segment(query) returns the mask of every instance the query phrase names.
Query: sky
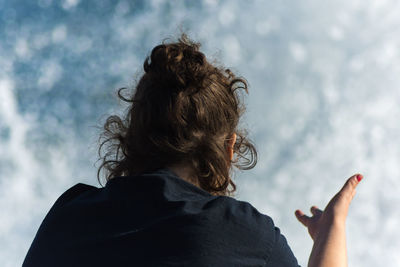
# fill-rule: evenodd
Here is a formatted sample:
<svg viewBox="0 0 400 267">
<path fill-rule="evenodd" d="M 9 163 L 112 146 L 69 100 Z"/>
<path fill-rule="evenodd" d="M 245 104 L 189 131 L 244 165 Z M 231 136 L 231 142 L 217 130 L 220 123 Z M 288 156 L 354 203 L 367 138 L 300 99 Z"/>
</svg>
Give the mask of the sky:
<svg viewBox="0 0 400 267">
<path fill-rule="evenodd" d="M 362 173 L 364 178 L 350 207 L 346 230 L 347 234 L 349 266 L 400 266 L 400 233 L 397 227 L 400 223 L 400 179 L 400 89 L 400 2 L 393 0 L 320 1 L 316 0 L 226 1 L 221 0 L 183 1 L 40 0 L 36 1 L 0 0 L 0 211 L 0 261 L 3 266 L 20 266 L 42 220 L 59 195 L 75 184 L 81 182 L 97 186 L 97 148 L 100 129 L 108 115 L 121 113 L 125 108 L 115 95 L 118 88 L 132 86 L 142 71 L 143 61 L 153 47 L 166 38 L 176 38 L 183 29 L 192 38 L 202 43 L 201 49 L 210 60 L 217 60 L 249 82 L 249 94 L 245 96 L 247 111 L 239 125 L 247 129 L 258 150 L 258 165 L 250 171 L 237 171 L 234 177 L 237 185 L 237 199 L 248 201 L 261 212 L 270 216 L 281 230 L 301 265 L 306 266 L 312 243 L 305 228 L 296 219 L 293 212 L 297 209 L 307 211 L 313 204 L 323 208 L 351 174 Z"/>
</svg>

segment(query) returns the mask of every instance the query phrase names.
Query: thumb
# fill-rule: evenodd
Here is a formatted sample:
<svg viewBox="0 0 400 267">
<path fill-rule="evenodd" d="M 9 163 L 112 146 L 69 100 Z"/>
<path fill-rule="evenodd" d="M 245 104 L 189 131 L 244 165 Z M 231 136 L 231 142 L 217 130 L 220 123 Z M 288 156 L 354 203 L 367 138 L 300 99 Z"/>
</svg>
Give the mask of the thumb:
<svg viewBox="0 0 400 267">
<path fill-rule="evenodd" d="M 345 183 L 343 187 L 341 189 L 338 194 L 342 196 L 350 202 L 353 198 L 356 192 L 356 188 L 359 183 L 363 178 L 364 177 L 360 174 L 356 174 L 352 176 L 345 182 Z"/>
<path fill-rule="evenodd" d="M 355 174 L 348 179 L 340 190 L 330 201 L 326 207 L 324 213 L 328 220 L 335 218 L 339 220 L 345 221 L 347 216 L 349 206 L 356 192 L 356 188 L 359 183 L 363 177 L 361 174 Z"/>
</svg>

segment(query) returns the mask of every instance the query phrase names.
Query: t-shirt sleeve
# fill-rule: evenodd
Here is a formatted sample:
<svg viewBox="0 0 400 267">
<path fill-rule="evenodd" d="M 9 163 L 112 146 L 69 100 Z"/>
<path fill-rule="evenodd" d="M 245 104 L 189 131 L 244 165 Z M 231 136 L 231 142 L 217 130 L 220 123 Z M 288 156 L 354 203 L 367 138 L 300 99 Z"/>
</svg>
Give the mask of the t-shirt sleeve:
<svg viewBox="0 0 400 267">
<path fill-rule="evenodd" d="M 227 224 L 234 222 L 235 230 L 228 228 L 230 237 L 229 242 L 235 247 L 243 247 L 244 254 L 239 256 L 244 258 L 247 260 L 238 266 L 246 265 L 260 266 L 258 260 L 262 259 L 262 266 L 275 267 L 299 267 L 297 260 L 287 242 L 285 237 L 281 233 L 280 229 L 276 227 L 271 217 L 260 212 L 253 206 L 249 203 L 244 201 L 237 201 L 233 203 L 231 201 L 229 207 L 231 217 L 229 217 Z"/>
<path fill-rule="evenodd" d="M 297 260 L 288 244 L 286 239 L 284 235 L 283 235 L 278 227 L 274 226 L 274 241 L 271 252 L 268 258 L 267 259 L 267 266 L 293 267 L 297 267 L 300 266 L 297 261 Z"/>
<path fill-rule="evenodd" d="M 52 223 L 54 213 L 61 207 L 66 204 L 70 201 L 78 197 L 82 194 L 91 190 L 96 189 L 95 187 L 85 184 L 79 183 L 74 186 L 70 188 L 61 195 L 55 202 L 47 214 L 39 228 L 23 262 L 23 267 L 34 266 L 55 266 L 53 262 L 57 262 L 56 256 L 49 253 L 56 246 L 55 242 L 53 238 L 55 232 L 57 232 L 56 226 Z"/>
</svg>

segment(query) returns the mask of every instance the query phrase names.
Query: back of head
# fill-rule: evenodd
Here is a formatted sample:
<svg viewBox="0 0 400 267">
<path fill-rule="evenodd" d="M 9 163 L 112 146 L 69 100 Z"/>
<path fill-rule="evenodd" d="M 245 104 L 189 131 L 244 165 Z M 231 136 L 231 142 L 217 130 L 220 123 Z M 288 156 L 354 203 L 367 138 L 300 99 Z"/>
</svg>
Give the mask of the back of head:
<svg viewBox="0 0 400 267">
<path fill-rule="evenodd" d="M 110 116 L 105 123 L 103 135 L 104 139 L 99 150 L 102 160 L 98 175 L 104 167 L 107 180 L 119 176 L 134 175 L 172 165 L 189 166 L 201 188 L 215 195 L 229 195 L 235 191 L 236 187 L 230 176 L 232 165 L 240 169 L 252 169 L 258 160 L 255 146 L 247 139 L 245 130 L 238 129 L 239 120 L 245 109 L 240 100 L 238 89 L 243 89 L 247 92 L 247 83 L 243 78 L 237 77 L 228 69 L 211 64 L 199 50 L 200 44 L 192 41 L 184 34 L 175 42 L 165 42 L 153 48 L 151 55 L 144 61 L 144 73 L 128 98 L 121 95 L 121 91 L 127 88 L 121 88 L 118 93 L 119 97 L 130 104 L 126 117 Z M 228 143 L 234 132 L 238 136 L 234 146 L 234 152 L 236 156 L 232 162 L 226 153 Z M 227 188 L 231 185 L 232 189 Z"/>
</svg>

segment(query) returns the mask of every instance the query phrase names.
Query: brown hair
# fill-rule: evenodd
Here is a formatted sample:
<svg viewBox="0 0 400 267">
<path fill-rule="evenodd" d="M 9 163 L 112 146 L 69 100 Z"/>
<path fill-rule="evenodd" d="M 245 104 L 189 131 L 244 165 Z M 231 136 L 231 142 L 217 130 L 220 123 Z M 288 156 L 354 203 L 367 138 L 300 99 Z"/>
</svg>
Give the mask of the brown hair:
<svg viewBox="0 0 400 267">
<path fill-rule="evenodd" d="M 231 163 L 238 168 L 244 170 L 253 168 L 257 162 L 257 153 L 255 147 L 246 136 L 248 131 L 237 129 L 239 120 L 245 109 L 241 101 L 237 89 L 244 89 L 248 94 L 248 86 L 245 78 L 237 77 L 229 70 L 209 63 L 203 53 L 199 51 L 200 44 L 189 39 L 186 34 L 182 34 L 177 42 L 168 43 L 164 40 L 161 44 L 153 48 L 151 54 L 144 62 L 144 73 L 129 98 L 122 95 L 123 88 L 118 89 L 118 97 L 130 105 L 124 117 L 113 115 L 107 118 L 101 137 L 102 141 L 99 148 L 99 155 L 102 163 L 98 170 L 98 180 L 101 171 L 104 167 L 107 181 L 114 177 L 135 175 L 176 164 L 184 164 L 191 167 L 201 188 L 214 195 L 231 195 L 237 189 L 230 177 Z M 227 143 L 234 132 L 238 136 L 233 148 L 236 159 L 229 161 L 227 153 Z M 232 189 L 227 189 L 230 184 Z"/>
</svg>

